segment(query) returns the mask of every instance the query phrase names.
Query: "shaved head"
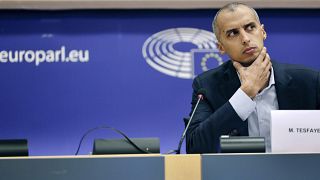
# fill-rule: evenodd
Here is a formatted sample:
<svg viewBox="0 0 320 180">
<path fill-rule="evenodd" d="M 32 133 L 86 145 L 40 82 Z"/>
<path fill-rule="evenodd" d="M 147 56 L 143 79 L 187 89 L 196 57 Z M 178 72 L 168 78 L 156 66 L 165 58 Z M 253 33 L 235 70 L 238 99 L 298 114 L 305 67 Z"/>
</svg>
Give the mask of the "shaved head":
<svg viewBox="0 0 320 180">
<path fill-rule="evenodd" d="M 256 11 L 251 7 L 245 4 L 237 2 L 232 2 L 234 3 L 230 3 L 222 7 L 216 14 L 212 23 L 212 27 L 216 37 L 219 42 L 220 37 L 220 33 L 218 20 L 219 16 L 221 13 L 226 11 L 231 12 L 235 12 L 239 6 L 243 6 L 249 8 L 252 12 L 256 18 L 259 23 L 260 23 L 259 17 Z"/>
</svg>

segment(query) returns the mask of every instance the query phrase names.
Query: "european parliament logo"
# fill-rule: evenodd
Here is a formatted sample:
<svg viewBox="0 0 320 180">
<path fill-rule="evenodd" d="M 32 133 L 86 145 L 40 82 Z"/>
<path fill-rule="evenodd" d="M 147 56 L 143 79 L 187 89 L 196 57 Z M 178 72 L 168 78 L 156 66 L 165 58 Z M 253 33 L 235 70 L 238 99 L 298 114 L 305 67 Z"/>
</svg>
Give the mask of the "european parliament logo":
<svg viewBox="0 0 320 180">
<path fill-rule="evenodd" d="M 193 28 L 172 28 L 154 34 L 144 42 L 142 50 L 143 57 L 150 66 L 160 72 L 174 77 L 186 79 L 193 79 L 198 74 L 207 70 L 221 65 L 223 61 L 215 44 L 217 41 L 214 33 L 205 30 Z"/>
</svg>

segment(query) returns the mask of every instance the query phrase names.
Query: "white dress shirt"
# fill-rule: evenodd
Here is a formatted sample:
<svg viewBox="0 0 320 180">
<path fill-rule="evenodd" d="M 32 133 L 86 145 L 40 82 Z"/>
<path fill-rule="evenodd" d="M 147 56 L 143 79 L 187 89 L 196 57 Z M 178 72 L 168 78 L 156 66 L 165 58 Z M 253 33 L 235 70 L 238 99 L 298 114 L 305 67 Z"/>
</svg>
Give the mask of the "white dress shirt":
<svg viewBox="0 0 320 180">
<path fill-rule="evenodd" d="M 248 121 L 248 126 L 249 136 L 256 137 L 264 137 L 266 145 L 266 151 L 271 153 L 271 143 L 270 130 L 271 114 L 271 110 L 277 110 L 279 109 L 277 97 L 275 87 L 274 72 L 271 66 L 271 72 L 268 86 L 259 93 L 252 99 L 244 92 L 239 88 L 235 93 L 229 100 L 229 101 L 236 112 L 243 121 Z"/>
</svg>

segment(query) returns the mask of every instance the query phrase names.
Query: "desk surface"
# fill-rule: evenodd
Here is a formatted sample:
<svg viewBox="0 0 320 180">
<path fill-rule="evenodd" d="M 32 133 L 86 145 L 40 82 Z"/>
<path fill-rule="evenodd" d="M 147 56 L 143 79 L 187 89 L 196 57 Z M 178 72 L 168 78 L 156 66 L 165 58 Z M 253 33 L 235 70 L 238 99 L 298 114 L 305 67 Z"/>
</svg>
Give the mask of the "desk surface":
<svg viewBox="0 0 320 180">
<path fill-rule="evenodd" d="M 0 158 L 0 173 L 2 178 L 9 180 L 20 180 L 24 179 L 37 180 L 74 180 L 72 179 L 81 180 L 104 180 L 108 179 L 113 180 L 151 180 L 149 179 L 158 180 L 164 180 L 164 157 L 157 155 L 130 155 L 128 156 L 80 156 L 34 157 L 3 158 Z"/>
<path fill-rule="evenodd" d="M 319 179 L 317 174 L 319 168 L 317 165 L 320 161 L 320 153 L 286 154 L 285 153 L 279 154 L 253 154 L 225 154 L 163 155 L 158 154 L 152 155 L 113 155 L 81 156 L 48 156 L 16 157 L 0 158 L 0 173 L 4 179 L 17 180 L 25 179 L 40 180 L 46 179 L 47 180 L 59 179 L 64 180 L 70 179 L 85 180 L 92 179 L 96 180 L 105 179 L 128 180 L 132 179 L 147 180 L 202 180 L 214 179 L 223 180 L 238 179 L 281 180 L 288 179 L 292 180 L 309 179 Z"/>
<path fill-rule="evenodd" d="M 308 153 L 294 154 L 287 153 L 277 154 L 255 154 L 230 154 L 202 155 L 202 179 L 205 180 L 217 179 L 222 180 L 238 179 L 253 180 L 290 180 L 319 179 L 319 170 L 320 154 L 318 153 L 306 154 Z"/>
</svg>

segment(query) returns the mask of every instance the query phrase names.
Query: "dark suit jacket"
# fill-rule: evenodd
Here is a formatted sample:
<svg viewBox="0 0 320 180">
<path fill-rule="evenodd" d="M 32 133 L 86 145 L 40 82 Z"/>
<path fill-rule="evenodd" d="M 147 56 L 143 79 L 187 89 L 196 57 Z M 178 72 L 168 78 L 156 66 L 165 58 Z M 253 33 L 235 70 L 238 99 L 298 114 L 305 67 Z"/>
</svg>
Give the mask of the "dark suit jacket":
<svg viewBox="0 0 320 180">
<path fill-rule="evenodd" d="M 222 65 L 216 68 L 203 73 L 194 79 L 193 85 L 192 110 L 196 103 L 197 99 L 196 95 L 199 89 L 203 88 L 207 90 L 205 100 L 201 101 L 187 132 L 186 143 L 187 149 L 187 153 L 212 153 L 219 152 L 219 137 L 222 135 L 229 135 L 248 136 L 248 126 L 247 121 L 242 121 L 228 101 L 241 85 L 235 69 L 230 60 Z M 320 72 L 312 70 L 296 65 L 283 64 L 272 62 L 274 71 L 275 81 L 275 86 L 279 107 L 279 109 L 285 110 L 320 109 Z"/>
</svg>

